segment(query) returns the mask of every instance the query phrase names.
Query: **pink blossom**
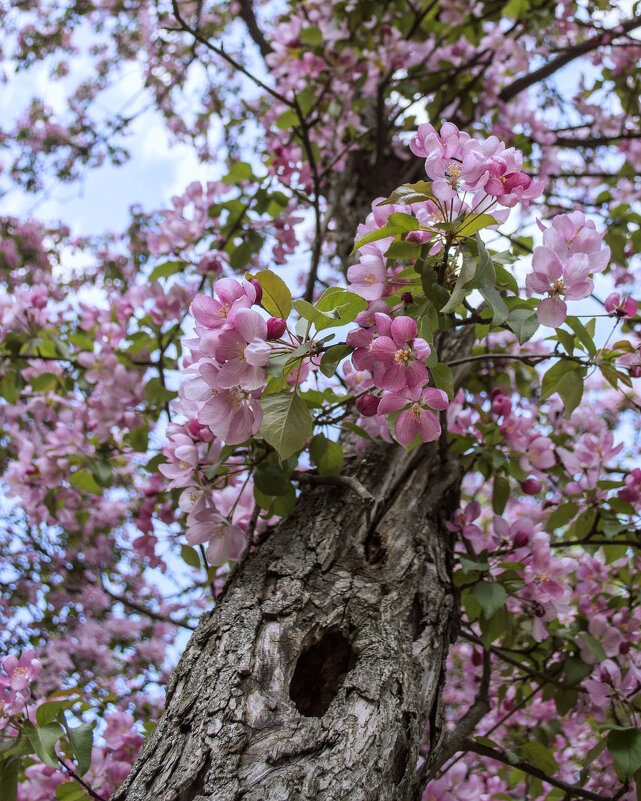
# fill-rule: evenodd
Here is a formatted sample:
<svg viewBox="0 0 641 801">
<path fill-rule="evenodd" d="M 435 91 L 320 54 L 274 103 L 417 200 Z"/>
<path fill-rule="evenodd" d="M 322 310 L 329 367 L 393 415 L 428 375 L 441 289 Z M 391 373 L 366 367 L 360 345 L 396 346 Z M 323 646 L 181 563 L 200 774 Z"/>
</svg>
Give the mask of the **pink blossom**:
<svg viewBox="0 0 641 801">
<path fill-rule="evenodd" d="M 204 503 L 201 507 L 195 508 L 189 516 L 187 521 L 186 536 L 187 542 L 191 545 L 203 544 L 209 542 L 206 551 L 208 561 L 213 565 L 220 565 L 229 559 L 238 561 L 246 546 L 246 536 L 240 527 L 231 523 L 219 513 L 213 505 Z"/>
<path fill-rule="evenodd" d="M 30 683 L 36 679 L 40 674 L 42 670 L 41 662 L 37 659 L 35 651 L 30 649 L 23 652 L 19 658 L 13 655 L 9 655 L 3 659 L 2 664 L 3 669 L 6 675 L 0 674 L 0 685 L 10 688 L 15 691 L 21 691 L 26 689 Z"/>
<path fill-rule="evenodd" d="M 611 293 L 606 299 L 604 305 L 605 309 L 608 313 L 621 319 L 634 317 L 637 313 L 639 305 L 637 301 L 629 297 L 622 302 L 621 297 L 619 293 Z"/>
<path fill-rule="evenodd" d="M 167 464 L 158 465 L 160 472 L 171 480 L 171 487 L 183 487 L 191 482 L 199 460 L 198 450 L 192 439 L 187 435 L 178 433 L 172 436 L 163 451 L 169 460 Z"/>
<path fill-rule="evenodd" d="M 221 364 L 217 377 L 218 386 L 222 388 L 240 387 L 245 390 L 257 390 L 266 384 L 267 373 L 261 368 L 267 364 L 271 348 L 266 341 L 267 333 L 267 323 L 257 311 L 242 307 L 230 312 L 229 320 L 232 327 L 221 332 L 213 342 L 214 355 Z"/>
<path fill-rule="evenodd" d="M 554 251 L 547 247 L 539 246 L 534 249 L 533 262 L 533 272 L 526 276 L 526 286 L 532 292 L 540 294 L 548 293 L 548 297 L 540 301 L 537 310 L 537 317 L 542 324 L 552 327 L 558 327 L 567 317 L 567 307 L 563 297 L 569 300 L 578 300 L 590 295 L 594 287 L 592 280 L 588 277 L 590 266 L 587 254 L 578 253 L 570 257 L 564 266 Z"/>
<path fill-rule="evenodd" d="M 369 301 L 377 300 L 383 296 L 387 277 L 386 262 L 377 241 L 364 245 L 360 248 L 361 258 L 358 263 L 349 267 L 347 273 L 347 278 L 349 282 L 348 289 Z"/>
<path fill-rule="evenodd" d="M 405 390 L 401 393 L 395 392 L 388 392 L 384 394 L 378 408 L 378 414 L 383 415 L 400 409 L 404 409 L 398 417 L 395 423 L 395 435 L 398 442 L 403 445 L 409 445 L 419 433 L 424 442 L 437 440 L 441 433 L 441 427 L 438 419 L 432 410 L 445 410 L 448 406 L 448 398 L 444 391 L 432 388 Z"/>
<path fill-rule="evenodd" d="M 191 304 L 190 311 L 198 323 L 208 329 L 218 329 L 225 325 L 228 316 L 232 310 L 236 311 L 241 308 L 250 308 L 256 299 L 256 293 L 254 287 L 248 283 L 241 284 L 232 278 L 222 278 L 217 281 L 215 287 L 216 298 L 212 298 L 202 294 L 197 294 Z"/>
<path fill-rule="evenodd" d="M 427 368 L 421 362 L 430 356 L 430 347 L 425 340 L 416 336 L 418 332 L 416 321 L 410 317 L 400 316 L 391 321 L 390 332 L 391 336 L 380 336 L 371 344 L 370 353 L 375 360 L 391 365 L 385 370 L 380 382 L 381 388 L 392 391 L 397 391 L 406 386 L 412 389 L 427 382 L 428 378 Z"/>
</svg>

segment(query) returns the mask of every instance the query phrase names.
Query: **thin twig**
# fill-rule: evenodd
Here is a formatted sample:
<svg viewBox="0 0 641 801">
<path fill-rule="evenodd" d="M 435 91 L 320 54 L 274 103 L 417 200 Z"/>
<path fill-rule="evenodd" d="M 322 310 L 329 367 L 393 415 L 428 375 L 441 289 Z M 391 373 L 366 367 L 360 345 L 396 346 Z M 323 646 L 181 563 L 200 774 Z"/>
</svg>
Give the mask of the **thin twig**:
<svg viewBox="0 0 641 801">
<path fill-rule="evenodd" d="M 86 790 L 92 798 L 93 798 L 97 801 L 108 801 L 108 799 L 98 793 L 77 774 L 60 756 L 56 754 L 58 760 L 64 768 L 66 772 Z"/>
<path fill-rule="evenodd" d="M 169 623 L 176 626 L 194 631 L 196 627 L 188 623 L 184 620 L 175 620 L 169 616 L 165 616 L 148 609 L 143 605 L 130 600 L 115 593 L 110 590 L 103 584 L 102 588 L 105 593 L 115 601 L 120 603 L 129 608 L 154 620 Z"/>
</svg>

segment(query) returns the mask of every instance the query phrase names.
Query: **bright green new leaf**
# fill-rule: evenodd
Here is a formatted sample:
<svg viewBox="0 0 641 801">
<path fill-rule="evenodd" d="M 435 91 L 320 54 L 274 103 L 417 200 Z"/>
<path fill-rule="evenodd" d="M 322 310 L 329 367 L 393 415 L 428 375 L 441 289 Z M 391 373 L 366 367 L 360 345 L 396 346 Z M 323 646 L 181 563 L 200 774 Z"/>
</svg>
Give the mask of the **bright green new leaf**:
<svg viewBox="0 0 641 801">
<path fill-rule="evenodd" d="M 260 434 L 278 453 L 283 460 L 304 447 L 313 430 L 312 418 L 307 406 L 296 392 L 282 392 L 264 397 L 260 401 L 263 411 L 263 420 L 260 430 Z"/>
<path fill-rule="evenodd" d="M 287 320 L 291 311 L 292 305 L 291 293 L 282 278 L 269 270 L 264 270 L 259 272 L 254 276 L 259 282 L 263 291 L 263 296 L 260 304 L 272 315 Z"/>
<path fill-rule="evenodd" d="M 476 214 L 474 213 L 467 216 L 463 222 L 456 229 L 457 236 L 463 236 L 467 237 L 474 236 L 478 231 L 491 225 L 496 225 L 497 223 L 496 219 L 487 214 Z"/>
<path fill-rule="evenodd" d="M 559 772 L 559 766 L 551 750 L 538 741 L 531 741 L 524 744 L 520 750 L 525 761 L 540 769 L 548 775 L 552 775 Z"/>
<path fill-rule="evenodd" d="M 165 278 L 180 272 L 186 267 L 187 263 L 179 260 L 171 260 L 163 263 L 155 267 L 150 274 L 148 279 L 150 282 L 161 278 Z M 93 350 L 93 346 L 89 349 Z"/>
<path fill-rule="evenodd" d="M 408 205 L 413 203 L 431 200 L 436 200 L 431 190 L 431 183 L 424 181 L 419 181 L 413 184 L 404 184 L 395 189 L 387 199 L 378 203 L 378 206 L 397 204 L 400 205 Z"/>
<path fill-rule="evenodd" d="M 98 495 L 102 494 L 102 489 L 88 470 L 84 469 L 80 469 L 71 474 L 70 479 L 70 483 L 77 488 L 83 491 Z"/>
<path fill-rule="evenodd" d="M 56 799 L 59 801 L 83 801 L 90 798 L 89 797 L 83 787 L 75 781 L 65 782 L 56 787 Z"/>
</svg>

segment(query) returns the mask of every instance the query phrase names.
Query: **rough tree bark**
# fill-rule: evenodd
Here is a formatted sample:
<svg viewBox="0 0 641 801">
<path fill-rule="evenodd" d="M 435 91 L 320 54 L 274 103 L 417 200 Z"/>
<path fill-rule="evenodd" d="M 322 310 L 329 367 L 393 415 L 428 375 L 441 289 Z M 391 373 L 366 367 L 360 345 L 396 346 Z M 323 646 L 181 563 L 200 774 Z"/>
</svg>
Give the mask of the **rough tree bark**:
<svg viewBox="0 0 641 801">
<path fill-rule="evenodd" d="M 457 630 L 458 603 L 451 579 L 452 537 L 442 524 L 457 509 L 462 469 L 454 459 L 443 461 L 435 444 L 407 453 L 400 447 L 370 447 L 364 454 L 352 456 L 346 472 L 362 484 L 375 499 L 371 508 L 348 486 L 306 486 L 291 517 L 279 524 L 232 577 L 222 601 L 201 620 L 169 682 L 165 712 L 114 801 L 295 801 L 415 801 L 430 773 L 416 774 L 420 743 L 427 723 L 433 748 L 441 735 L 440 697 L 447 653 Z M 469 348 L 469 333 L 455 342 L 457 356 Z"/>
</svg>

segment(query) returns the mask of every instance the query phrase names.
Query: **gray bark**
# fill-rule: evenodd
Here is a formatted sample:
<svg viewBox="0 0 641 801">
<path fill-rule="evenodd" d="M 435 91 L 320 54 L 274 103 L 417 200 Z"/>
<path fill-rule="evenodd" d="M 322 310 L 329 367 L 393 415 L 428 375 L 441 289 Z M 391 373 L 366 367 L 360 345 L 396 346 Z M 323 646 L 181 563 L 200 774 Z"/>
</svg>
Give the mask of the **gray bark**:
<svg viewBox="0 0 641 801">
<path fill-rule="evenodd" d="M 440 735 L 440 694 L 447 650 L 457 628 L 457 603 L 451 581 L 451 536 L 441 523 L 457 508 L 461 471 L 456 461 L 441 462 L 435 446 L 424 446 L 407 455 L 400 447 L 371 448 L 348 469 L 378 499 L 370 511 L 345 487 L 306 488 L 290 518 L 279 525 L 233 577 L 223 601 L 203 617 L 169 683 L 164 714 L 114 801 L 288 801 L 295 799 L 367 801 L 398 801 L 420 797 L 416 771 L 420 742 L 428 722 L 432 744 Z"/>
</svg>

